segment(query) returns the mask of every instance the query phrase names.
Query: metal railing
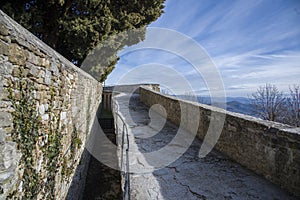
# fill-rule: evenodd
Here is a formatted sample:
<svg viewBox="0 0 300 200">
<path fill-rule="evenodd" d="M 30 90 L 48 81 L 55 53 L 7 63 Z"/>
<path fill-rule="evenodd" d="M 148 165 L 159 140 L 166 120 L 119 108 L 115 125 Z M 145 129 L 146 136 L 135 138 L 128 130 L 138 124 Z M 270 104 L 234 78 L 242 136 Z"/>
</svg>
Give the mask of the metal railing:
<svg viewBox="0 0 300 200">
<path fill-rule="evenodd" d="M 122 127 L 121 132 L 122 136 L 121 151 L 121 161 L 120 166 L 121 172 L 121 176 L 125 178 L 124 189 L 123 200 L 130 200 L 130 181 L 129 162 L 129 140 L 128 129 L 125 122 L 124 118 L 119 114 L 119 107 L 115 100 L 112 97 L 112 109 L 114 117 L 115 127 L 116 133 L 118 137 L 119 134 L 118 119 L 120 119 L 122 123 Z M 125 161 L 124 158 L 124 148 L 126 152 L 125 157 Z M 126 137 L 126 150 L 125 147 L 125 135 Z M 125 166 L 125 168 L 123 171 L 123 167 Z"/>
</svg>

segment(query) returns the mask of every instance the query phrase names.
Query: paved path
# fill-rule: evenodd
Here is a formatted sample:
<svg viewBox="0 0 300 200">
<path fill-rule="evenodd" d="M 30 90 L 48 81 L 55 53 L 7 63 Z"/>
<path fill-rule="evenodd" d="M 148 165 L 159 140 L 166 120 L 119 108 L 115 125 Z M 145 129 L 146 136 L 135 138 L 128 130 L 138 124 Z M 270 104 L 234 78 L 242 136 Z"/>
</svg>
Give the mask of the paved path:
<svg viewBox="0 0 300 200">
<path fill-rule="evenodd" d="M 117 163 L 118 161 L 116 157 L 117 153 L 116 149 L 106 148 L 110 143 L 103 141 L 96 140 L 90 139 L 97 144 L 102 148 L 97 148 L 93 152 L 89 147 L 89 153 L 92 152 L 90 160 L 86 179 L 85 188 L 82 200 L 115 200 L 122 199 L 121 181 L 120 175 L 120 171 L 112 168 L 106 165 L 101 162 L 101 157 L 97 157 L 102 154 L 108 153 L 112 161 L 113 162 Z M 109 140 L 109 141 L 115 144 L 115 133 L 113 128 L 112 130 L 109 123 L 107 129 L 103 129 L 104 133 Z M 101 140 L 103 138 L 99 137 L 97 138 Z M 98 154 L 94 152 L 95 151 L 99 151 Z M 100 123 L 102 119 L 98 119 Z M 110 122 L 110 120 L 107 121 Z M 104 127 L 102 123 L 103 128 Z"/>
<path fill-rule="evenodd" d="M 120 175 L 119 171 L 113 169 L 105 165 L 100 162 L 95 158 L 92 155 L 90 159 L 88 173 L 87 173 L 85 189 L 84 191 L 82 200 L 116 200 L 121 199 L 120 176 Z"/>
<path fill-rule="evenodd" d="M 213 151 L 204 158 L 200 158 L 197 156 L 202 142 L 196 138 L 185 153 L 181 154 L 179 145 L 179 149 L 174 147 L 173 153 L 182 155 L 178 159 L 164 167 L 157 169 L 155 161 L 164 161 L 169 159 L 170 155 L 158 154 L 160 156 L 154 158 L 146 154 L 155 152 L 169 144 L 176 134 L 178 128 L 173 124 L 167 121 L 159 115 L 151 114 L 151 120 L 149 117 L 149 109 L 139 101 L 139 95 L 130 96 L 122 94 L 115 98 L 119 105 L 119 111 L 124 118 L 129 128 L 130 141 L 131 199 L 143 200 L 152 199 L 188 200 L 199 199 L 261 199 L 265 200 L 270 199 L 295 199 L 283 190 L 261 177 L 235 163 L 228 158 L 217 152 Z"/>
</svg>

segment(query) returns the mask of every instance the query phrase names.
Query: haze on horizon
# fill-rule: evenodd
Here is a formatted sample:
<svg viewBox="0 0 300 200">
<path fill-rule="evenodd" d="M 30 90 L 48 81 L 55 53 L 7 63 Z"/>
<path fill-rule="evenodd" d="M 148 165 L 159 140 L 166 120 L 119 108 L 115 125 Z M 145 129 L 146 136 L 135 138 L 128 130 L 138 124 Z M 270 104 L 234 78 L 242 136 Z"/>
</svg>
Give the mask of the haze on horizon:
<svg viewBox="0 0 300 200">
<path fill-rule="evenodd" d="M 210 1 L 202 0 L 167 0 L 163 15 L 149 27 L 165 28 L 177 31 L 196 41 L 207 53 L 217 68 L 223 80 L 226 96 L 246 96 L 256 91 L 259 86 L 268 83 L 275 84 L 279 89 L 287 92 L 290 85 L 300 84 L 300 1 L 294 0 L 279 0 L 275 1 L 267 0 L 240 1 L 214 0 Z M 123 55 L 115 68 L 106 81 L 106 85 L 118 84 L 123 76 L 141 66 L 148 65 L 149 69 L 131 76 L 121 82 L 130 84 L 150 82 L 155 83 L 168 84 L 178 88 L 176 94 L 185 94 L 184 90 L 180 88 L 181 83 L 171 75 L 157 67 L 162 65 L 173 69 L 187 80 L 197 95 L 209 95 L 204 78 L 196 73 L 192 65 L 181 58 L 168 52 L 146 49 Z M 178 46 L 178 48 L 189 48 L 184 46 Z"/>
</svg>

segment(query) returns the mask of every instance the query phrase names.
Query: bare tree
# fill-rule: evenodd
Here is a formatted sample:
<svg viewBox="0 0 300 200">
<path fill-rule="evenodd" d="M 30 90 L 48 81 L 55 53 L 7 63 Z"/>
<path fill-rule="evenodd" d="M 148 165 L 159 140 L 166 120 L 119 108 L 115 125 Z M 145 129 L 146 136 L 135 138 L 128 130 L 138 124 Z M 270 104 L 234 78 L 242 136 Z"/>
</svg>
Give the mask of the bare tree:
<svg viewBox="0 0 300 200">
<path fill-rule="evenodd" d="M 286 100 L 282 92 L 280 92 L 276 86 L 267 83 L 266 85 L 262 86 L 259 87 L 256 92 L 252 94 L 253 99 L 251 103 L 255 106 L 257 114 L 263 119 L 273 121 L 282 122 L 285 116 L 286 110 Z"/>
<path fill-rule="evenodd" d="M 300 85 L 293 85 L 293 87 L 290 86 L 290 96 L 288 99 L 288 106 L 286 122 L 287 123 L 294 126 L 300 127 Z"/>
</svg>

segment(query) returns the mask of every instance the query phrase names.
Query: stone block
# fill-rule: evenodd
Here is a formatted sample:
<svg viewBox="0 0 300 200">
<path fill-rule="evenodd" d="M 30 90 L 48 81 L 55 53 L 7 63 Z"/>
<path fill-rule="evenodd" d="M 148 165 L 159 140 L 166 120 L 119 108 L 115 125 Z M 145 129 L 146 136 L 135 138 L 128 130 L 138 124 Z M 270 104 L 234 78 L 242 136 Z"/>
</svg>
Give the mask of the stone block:
<svg viewBox="0 0 300 200">
<path fill-rule="evenodd" d="M 67 113 L 65 112 L 61 112 L 60 117 L 61 120 L 65 120 L 67 117 Z"/>
<path fill-rule="evenodd" d="M 48 70 L 50 67 L 50 61 L 49 60 L 45 58 L 41 58 L 39 62 L 40 62 L 40 65 L 47 68 Z"/>
<path fill-rule="evenodd" d="M 0 54 L 7 55 L 9 54 L 8 48 L 8 44 L 4 42 L 1 40 L 0 41 Z"/>
<path fill-rule="evenodd" d="M 75 77 L 71 74 L 68 74 L 68 78 L 71 80 L 75 79 L 73 78 Z"/>
<path fill-rule="evenodd" d="M 33 65 L 28 63 L 28 64 L 25 65 L 28 67 L 29 67 L 29 76 L 36 77 L 38 77 L 39 71 L 38 67 L 37 67 Z"/>
<path fill-rule="evenodd" d="M 42 69 L 39 73 L 39 77 L 42 78 L 46 77 L 45 76 L 45 71 L 43 70 Z"/>
<path fill-rule="evenodd" d="M 0 24 L 0 34 L 4 36 L 7 36 L 8 34 L 9 33 L 7 28 L 1 23 Z"/>
<path fill-rule="evenodd" d="M 4 129 L 0 128 L 0 145 L 5 142 L 6 135 L 6 131 Z"/>
<path fill-rule="evenodd" d="M 6 142 L 4 146 L 4 148 L 2 154 L 3 155 L 2 159 L 3 163 L 2 162 L 4 169 L 6 169 L 10 168 L 14 165 L 16 165 L 18 159 L 16 147 L 16 143 L 12 142 Z"/>
<path fill-rule="evenodd" d="M 19 77 L 21 73 L 20 68 L 18 67 L 14 67 L 13 70 L 12 75 L 15 77 Z"/>
<path fill-rule="evenodd" d="M 7 74 L 11 75 L 14 67 L 11 63 L 7 62 L 3 62 L 5 63 L 0 62 L 1 67 L 0 68 L 0 74 Z"/>
<path fill-rule="evenodd" d="M 12 118 L 11 114 L 7 112 L 2 112 L 1 110 L 0 115 L 0 127 L 4 127 L 11 126 L 12 124 Z"/>
<path fill-rule="evenodd" d="M 0 35 L 0 40 L 2 40 L 8 43 L 11 43 L 11 41 L 9 37 L 7 36 Z"/>
<path fill-rule="evenodd" d="M 39 111 L 40 115 L 44 115 L 46 110 L 44 105 L 43 104 L 39 106 Z"/>
<path fill-rule="evenodd" d="M 46 121 L 49 120 L 49 114 L 46 114 L 42 115 L 42 120 Z"/>
<path fill-rule="evenodd" d="M 21 48 L 16 44 L 10 44 L 8 49 L 9 53 L 8 57 L 10 62 L 14 63 L 12 64 L 18 64 L 16 65 L 23 66 L 25 64 L 27 57 L 28 56 L 26 51 L 23 51 L 25 50 Z"/>
<path fill-rule="evenodd" d="M 56 61 L 52 61 L 50 71 L 52 72 L 54 76 L 58 76 L 59 75 L 59 71 L 57 62 Z"/>
<path fill-rule="evenodd" d="M 45 76 L 44 80 L 45 84 L 50 85 L 51 83 L 51 72 L 47 70 L 46 69 Z"/>
<path fill-rule="evenodd" d="M 2 171 L 0 174 L 0 182 L 5 182 L 3 181 L 9 178 L 14 176 L 14 171 Z"/>
<path fill-rule="evenodd" d="M 40 59 L 40 58 L 34 54 L 33 53 L 29 53 L 28 56 L 28 61 L 33 64 L 38 66 L 39 64 L 40 66 L 40 61 L 39 63 Z"/>
</svg>

